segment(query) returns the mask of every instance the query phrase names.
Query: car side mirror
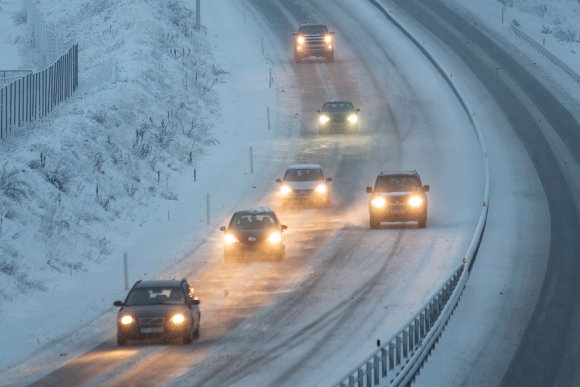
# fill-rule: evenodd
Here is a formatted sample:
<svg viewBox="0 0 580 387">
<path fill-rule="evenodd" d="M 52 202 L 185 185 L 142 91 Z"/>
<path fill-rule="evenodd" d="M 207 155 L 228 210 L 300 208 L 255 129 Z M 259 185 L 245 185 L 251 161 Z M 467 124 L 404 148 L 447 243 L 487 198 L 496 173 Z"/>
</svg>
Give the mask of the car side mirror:
<svg viewBox="0 0 580 387">
<path fill-rule="evenodd" d="M 196 298 L 197 299 L 194 299 L 190 301 L 189 302 L 190 305 L 198 305 L 200 304 L 200 300 Z"/>
<path fill-rule="evenodd" d="M 326 178 L 326 182 L 331 182 L 334 180 L 331 178 Z"/>
<path fill-rule="evenodd" d="M 329 32 L 329 34 L 335 34 L 335 32 Z"/>
<path fill-rule="evenodd" d="M 360 109 L 358 108 L 357 107 L 356 112 L 360 112 Z"/>
<path fill-rule="evenodd" d="M 298 34 L 296 33 L 292 33 L 292 35 L 296 36 Z"/>
<path fill-rule="evenodd" d="M 424 185 L 423 187 L 423 191 L 425 192 L 429 192 L 430 188 L 429 185 Z"/>
<path fill-rule="evenodd" d="M 281 225 L 282 230 L 287 230 L 288 229 L 287 225 Z"/>
<path fill-rule="evenodd" d="M 226 227 L 225 226 L 221 226 L 223 227 L 220 227 L 220 231 L 226 232 L 224 231 L 226 231 Z"/>
<path fill-rule="evenodd" d="M 276 179 L 277 184 L 278 183 L 282 183 L 282 180 L 280 179 Z"/>
<path fill-rule="evenodd" d="M 321 110 L 319 109 L 315 111 L 320 114 L 321 112 Z"/>
<path fill-rule="evenodd" d="M 114 306 L 117 307 L 122 307 L 124 305 L 122 301 L 114 301 Z"/>
<path fill-rule="evenodd" d="M 373 193 L 373 189 L 370 187 L 366 187 L 366 193 L 371 193 L 371 194 Z"/>
</svg>

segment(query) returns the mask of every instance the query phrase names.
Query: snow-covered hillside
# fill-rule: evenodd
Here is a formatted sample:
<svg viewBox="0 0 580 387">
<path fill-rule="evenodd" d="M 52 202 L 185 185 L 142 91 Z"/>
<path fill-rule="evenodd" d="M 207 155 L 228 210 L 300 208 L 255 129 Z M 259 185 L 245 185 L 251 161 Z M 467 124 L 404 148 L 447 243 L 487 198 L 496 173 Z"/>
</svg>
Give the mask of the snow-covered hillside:
<svg viewBox="0 0 580 387">
<path fill-rule="evenodd" d="M 0 240 L 0 303 L 12 302 L 23 294 L 52 290 L 61 276 L 90 271 L 108 259 L 121 238 L 128 236 L 133 226 L 147 221 L 150 211 L 165 201 L 180 200 L 174 188 L 184 176 L 191 176 L 206 148 L 218 143 L 211 133 L 215 115 L 219 112 L 219 102 L 214 86 L 225 81 L 228 75 L 213 61 L 210 47 L 204 35 L 193 30 L 196 15 L 181 1 L 123 1 L 95 0 L 91 1 L 42 1 L 40 7 L 50 26 L 63 38 L 76 38 L 79 43 L 80 85 L 75 95 L 46 118 L 22 128 L 0 145 L 0 199 L 3 222 Z M 27 45 L 22 45 L 23 67 L 39 67 Z"/>
</svg>

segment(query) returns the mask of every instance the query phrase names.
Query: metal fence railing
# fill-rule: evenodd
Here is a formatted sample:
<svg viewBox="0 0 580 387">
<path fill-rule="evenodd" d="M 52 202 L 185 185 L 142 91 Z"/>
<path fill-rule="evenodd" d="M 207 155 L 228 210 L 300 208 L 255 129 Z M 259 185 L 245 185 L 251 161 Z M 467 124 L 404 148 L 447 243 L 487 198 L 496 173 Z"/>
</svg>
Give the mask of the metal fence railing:
<svg viewBox="0 0 580 387">
<path fill-rule="evenodd" d="M 478 139 L 482 154 L 485 174 L 485 181 L 482 206 L 479 218 L 472 240 L 463 260 L 463 265 L 457 268 L 447 281 L 425 305 L 421 310 L 414 315 L 408 323 L 361 363 L 343 376 L 333 387 L 369 387 L 378 385 L 383 386 L 407 386 L 412 383 L 435 346 L 458 303 L 476 258 L 486 225 L 491 181 L 487 152 L 481 131 L 475 117 L 475 113 L 450 74 L 436 57 L 428 48 L 423 40 L 420 40 L 393 15 L 392 10 L 387 9 L 379 0 L 367 0 L 373 5 L 392 23 L 420 50 L 439 72 L 448 84 L 466 113 Z"/>
<path fill-rule="evenodd" d="M 511 24 L 512 29 L 516 35 L 529 44 L 541 54 L 551 61 L 555 65 L 565 73 L 571 77 L 576 82 L 580 83 L 580 76 L 575 72 L 568 66 L 544 47 L 522 31 L 516 25 L 514 20 Z"/>
<path fill-rule="evenodd" d="M 383 344 L 356 367 L 343 376 L 335 386 L 340 387 L 358 387 L 379 385 L 381 379 L 390 378 L 394 381 L 404 367 L 418 352 L 424 340 L 441 314 L 449 308 L 448 303 L 457 285 L 464 270 L 464 265 L 460 265 L 445 283 L 425 305 L 422 309 L 411 318 L 404 327 L 389 338 Z"/>
<path fill-rule="evenodd" d="M 0 140 L 5 139 L 16 127 L 20 127 L 24 122 L 30 122 L 47 114 L 57 105 L 72 94 L 78 88 L 78 45 L 72 41 L 63 43 L 58 37 L 48 30 L 35 4 L 30 0 L 24 0 L 23 4 L 27 13 L 27 19 L 36 47 L 42 52 L 45 59 L 49 64 L 45 69 L 13 80 L 0 88 Z"/>
</svg>

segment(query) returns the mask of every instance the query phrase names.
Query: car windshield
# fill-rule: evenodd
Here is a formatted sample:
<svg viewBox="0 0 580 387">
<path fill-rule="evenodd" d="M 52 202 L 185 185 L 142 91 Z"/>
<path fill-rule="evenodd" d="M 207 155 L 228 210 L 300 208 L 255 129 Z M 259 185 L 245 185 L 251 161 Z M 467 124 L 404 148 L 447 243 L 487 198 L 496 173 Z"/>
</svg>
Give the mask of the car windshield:
<svg viewBox="0 0 580 387">
<path fill-rule="evenodd" d="M 234 215 L 230 224 L 230 228 L 249 229 L 253 229 L 270 228 L 276 225 L 276 220 L 272 214 L 263 214 L 244 213 L 240 214 L 234 214 Z"/>
<path fill-rule="evenodd" d="M 418 189 L 420 185 L 416 177 L 407 175 L 395 175 L 391 176 L 378 176 L 375 186 L 375 191 L 380 192 L 405 192 L 414 191 Z"/>
<path fill-rule="evenodd" d="M 323 106 L 322 111 L 327 112 L 343 112 L 354 111 L 354 107 L 352 103 L 350 102 L 334 102 L 330 103 L 325 103 Z"/>
<path fill-rule="evenodd" d="M 324 34 L 328 32 L 328 30 L 326 26 L 322 25 L 312 25 L 310 26 L 301 26 L 299 32 L 303 34 Z"/>
<path fill-rule="evenodd" d="M 180 287 L 137 287 L 130 292 L 127 298 L 126 304 L 127 306 L 140 305 L 169 304 L 184 304 L 185 300 L 184 293 Z"/>
<path fill-rule="evenodd" d="M 321 170 L 317 169 L 293 169 L 287 170 L 284 177 L 284 181 L 316 181 L 323 180 L 323 175 Z"/>
</svg>

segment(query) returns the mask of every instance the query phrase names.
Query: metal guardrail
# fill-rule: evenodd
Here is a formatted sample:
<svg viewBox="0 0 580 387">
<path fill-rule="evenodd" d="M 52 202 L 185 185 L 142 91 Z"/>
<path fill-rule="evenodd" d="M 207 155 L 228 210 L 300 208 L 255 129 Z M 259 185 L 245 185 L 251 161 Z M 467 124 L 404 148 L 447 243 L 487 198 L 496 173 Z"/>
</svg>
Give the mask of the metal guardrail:
<svg viewBox="0 0 580 387">
<path fill-rule="evenodd" d="M 397 377 L 409 358 L 416 354 L 421 347 L 423 341 L 441 314 L 447 306 L 464 270 L 464 265 L 460 265 L 440 289 L 436 293 L 436 295 L 427 302 L 422 309 L 410 318 L 403 328 L 387 339 L 384 344 L 344 376 L 340 380 L 336 385 L 340 387 L 369 386 L 378 385 L 381 378 L 387 378 L 392 375 L 393 380 Z"/>
<path fill-rule="evenodd" d="M 516 35 L 529 44 L 541 54 L 551 61 L 555 65 L 565 73 L 571 77 L 576 82 L 580 83 L 580 75 L 579 75 L 557 57 L 533 39 L 518 28 L 517 27 L 514 19 L 511 24 L 512 29 Z"/>
<path fill-rule="evenodd" d="M 483 203 L 478 222 L 472 240 L 461 265 L 441 288 L 407 324 L 357 366 L 343 376 L 333 387 L 369 387 L 378 385 L 385 386 L 407 386 L 412 383 L 438 340 L 458 303 L 474 263 L 483 235 L 487 219 L 490 188 L 490 176 L 487 152 L 481 131 L 475 118 L 475 114 L 453 79 L 433 53 L 400 22 L 392 14 L 379 0 L 367 0 L 373 5 L 410 40 L 429 60 L 440 73 L 449 85 L 467 114 L 478 138 L 484 162 L 485 180 Z"/>
<path fill-rule="evenodd" d="M 50 66 L 37 73 L 30 73 L 12 81 L 0 89 L 0 140 L 5 139 L 16 127 L 20 127 L 23 123 L 32 121 L 46 115 L 51 111 L 61 102 L 70 96 L 78 88 L 78 45 L 70 42 L 63 43 L 52 33 L 46 29 L 46 24 L 42 20 L 38 10 L 31 0 L 25 0 L 28 22 L 33 24 L 33 35 L 44 51 L 45 57 L 52 61 Z"/>
</svg>

